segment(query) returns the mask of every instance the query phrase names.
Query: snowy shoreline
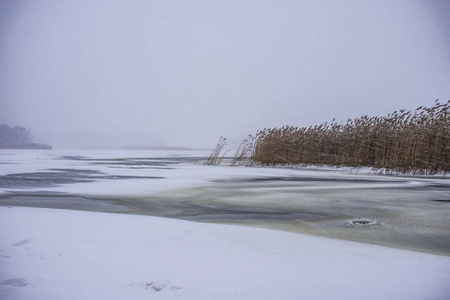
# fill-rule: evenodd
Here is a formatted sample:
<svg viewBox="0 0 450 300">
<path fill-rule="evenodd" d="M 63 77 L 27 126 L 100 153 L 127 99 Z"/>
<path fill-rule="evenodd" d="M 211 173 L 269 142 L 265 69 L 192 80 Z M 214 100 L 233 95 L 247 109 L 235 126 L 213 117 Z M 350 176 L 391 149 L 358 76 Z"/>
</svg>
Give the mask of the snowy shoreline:
<svg viewBox="0 0 450 300">
<path fill-rule="evenodd" d="M 208 224 L 155 217 L 36 208 L 0 207 L 0 227 L 4 229 L 0 241 L 0 294 L 8 299 L 126 299 L 170 299 L 174 297 L 186 299 L 356 299 L 362 296 L 366 299 L 449 299 L 450 258 L 441 256 L 364 244 L 285 232 L 227 225 Z"/>
</svg>

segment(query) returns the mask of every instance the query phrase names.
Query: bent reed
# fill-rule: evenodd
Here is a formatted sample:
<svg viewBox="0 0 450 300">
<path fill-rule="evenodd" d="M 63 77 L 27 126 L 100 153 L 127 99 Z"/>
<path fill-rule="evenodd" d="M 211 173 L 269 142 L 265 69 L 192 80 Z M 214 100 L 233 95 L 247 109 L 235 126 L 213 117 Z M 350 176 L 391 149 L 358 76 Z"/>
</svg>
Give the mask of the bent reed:
<svg viewBox="0 0 450 300">
<path fill-rule="evenodd" d="M 241 144 L 231 164 L 235 165 L 258 166 L 304 166 L 308 165 L 346 167 L 372 167 L 376 173 L 385 174 L 400 174 L 423 175 L 445 174 L 450 172 L 450 117 L 449 113 L 450 99 L 447 103 L 441 104 L 436 100 L 433 107 L 429 108 L 422 106 L 413 111 L 400 110 L 383 117 L 372 117 L 364 116 L 354 119 L 348 119 L 346 123 L 338 123 L 334 120 L 330 123 L 307 127 L 284 126 L 280 128 L 264 129 L 251 136 Z M 219 142 L 218 147 L 213 151 L 212 160 L 208 164 L 216 164 L 221 159 L 213 159 L 219 157 L 224 145 Z"/>
</svg>

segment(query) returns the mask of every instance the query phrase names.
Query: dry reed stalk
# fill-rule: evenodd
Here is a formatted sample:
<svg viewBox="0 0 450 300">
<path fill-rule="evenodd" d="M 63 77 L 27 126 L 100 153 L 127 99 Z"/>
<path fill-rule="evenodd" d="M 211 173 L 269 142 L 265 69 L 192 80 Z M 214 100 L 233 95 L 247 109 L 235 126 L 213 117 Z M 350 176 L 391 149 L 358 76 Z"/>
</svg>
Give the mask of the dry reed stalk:
<svg viewBox="0 0 450 300">
<path fill-rule="evenodd" d="M 384 117 L 372 117 L 364 116 L 354 119 L 350 119 L 344 124 L 335 122 L 301 128 L 290 126 L 284 126 L 280 128 L 264 129 L 259 131 L 241 144 L 231 165 L 264 165 L 271 166 L 284 165 L 323 165 L 361 167 L 365 166 L 380 170 L 386 173 L 394 173 L 427 175 L 450 172 L 450 101 L 441 104 L 436 100 L 434 106 L 429 108 L 421 106 L 412 112 L 404 110 L 397 111 Z M 215 163 L 223 146 L 219 147 L 220 142 L 211 155 L 211 161 Z"/>
<path fill-rule="evenodd" d="M 216 146 L 211 153 L 204 164 L 207 165 L 219 165 L 225 156 L 227 151 L 223 148 L 227 145 L 226 138 L 222 137 L 220 137 L 218 142 Z M 222 151 L 224 151 L 223 155 Z"/>
</svg>

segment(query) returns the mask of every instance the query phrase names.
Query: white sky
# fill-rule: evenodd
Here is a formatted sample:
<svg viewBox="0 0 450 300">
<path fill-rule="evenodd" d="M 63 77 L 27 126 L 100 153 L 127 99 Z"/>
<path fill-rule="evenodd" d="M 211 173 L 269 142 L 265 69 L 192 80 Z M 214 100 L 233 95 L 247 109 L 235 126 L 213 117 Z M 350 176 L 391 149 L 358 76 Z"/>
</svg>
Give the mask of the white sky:
<svg viewBox="0 0 450 300">
<path fill-rule="evenodd" d="M 450 13 L 450 1 L 383 0 L 377 1 L 271 1 L 267 0 L 237 1 L 156 1 L 144 0 L 124 1 L 88 0 L 66 1 L 47 0 L 33 1 L 0 0 L 0 123 L 29 127 L 37 140 L 58 146 L 115 145 L 152 145 L 213 147 L 220 136 L 238 140 L 263 128 L 287 125 L 306 126 L 323 123 L 332 119 L 343 120 L 363 115 L 385 115 L 400 108 L 413 109 L 421 105 L 430 106 L 438 98 L 444 101 L 450 99 L 450 22 L 445 20 Z"/>
</svg>

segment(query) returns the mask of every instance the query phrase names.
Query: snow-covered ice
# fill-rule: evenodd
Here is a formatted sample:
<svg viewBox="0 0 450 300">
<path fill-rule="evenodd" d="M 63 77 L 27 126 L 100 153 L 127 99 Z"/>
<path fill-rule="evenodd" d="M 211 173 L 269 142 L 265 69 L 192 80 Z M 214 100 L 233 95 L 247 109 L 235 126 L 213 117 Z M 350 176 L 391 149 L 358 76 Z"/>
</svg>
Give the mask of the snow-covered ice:
<svg viewBox="0 0 450 300">
<path fill-rule="evenodd" d="M 450 257 L 441 256 L 345 241 L 271 230 L 212 224 L 206 224 L 154 217 L 33 208 L 0 207 L 0 225 L 2 232 L 0 243 L 0 297 L 7 299 L 169 299 L 176 297 L 183 299 L 391 299 L 448 299 L 450 295 Z"/>
<path fill-rule="evenodd" d="M 109 151 L 22 151 L 0 150 L 0 299 L 18 300 L 29 299 L 221 299 L 450 299 L 450 260 L 448 245 L 448 179 L 395 177 L 344 174 L 340 171 L 291 170 L 267 168 L 208 167 L 193 162 L 206 156 L 207 152 Z M 233 223 L 303 232 L 381 244 L 385 241 L 400 239 L 396 247 L 416 246 L 423 251 L 447 254 L 437 255 L 298 233 L 240 226 L 205 223 L 157 217 L 163 215 L 200 221 Z M 71 210 L 91 210 L 92 206 L 99 211 L 120 211 L 126 214 Z M 140 211 L 154 216 L 134 215 Z M 35 208 L 19 206 L 40 206 Z"/>
</svg>

